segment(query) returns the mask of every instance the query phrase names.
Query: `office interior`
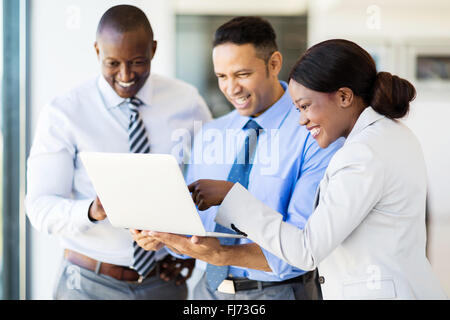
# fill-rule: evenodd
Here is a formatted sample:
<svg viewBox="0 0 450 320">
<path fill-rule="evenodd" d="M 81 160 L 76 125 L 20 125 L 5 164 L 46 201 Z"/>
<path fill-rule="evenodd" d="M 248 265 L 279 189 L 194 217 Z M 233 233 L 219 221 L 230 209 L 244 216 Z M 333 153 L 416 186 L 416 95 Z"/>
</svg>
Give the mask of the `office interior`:
<svg viewBox="0 0 450 320">
<path fill-rule="evenodd" d="M 385 70 L 410 80 L 417 88 L 417 97 L 412 105 L 410 114 L 403 120 L 416 134 L 422 146 L 427 166 L 428 180 L 427 223 L 428 238 L 427 255 L 437 276 L 446 292 L 450 297 L 450 198 L 449 194 L 450 168 L 450 134 L 448 129 L 450 116 L 450 0 L 281 0 L 277 1 L 263 0 L 141 0 L 127 1 L 105 0 L 1 0 L 2 36 L 0 41 L 2 60 L 0 67 L 2 87 L 2 123 L 0 160 L 2 164 L 1 177 L 0 254 L 0 299 L 51 299 L 55 279 L 63 253 L 57 237 L 43 234 L 33 229 L 26 218 L 24 203 L 26 188 L 26 161 L 41 108 L 55 96 L 64 92 L 99 73 L 99 66 L 93 46 L 97 24 L 101 16 L 109 7 L 119 4 L 133 4 L 144 10 L 150 19 L 159 46 L 152 65 L 152 72 L 182 79 L 196 86 L 210 108 L 214 118 L 225 114 L 232 109 L 218 89 L 211 61 L 211 41 L 214 30 L 229 18 L 240 15 L 257 15 L 267 18 L 273 25 L 278 36 L 278 44 L 284 57 L 284 65 L 280 78 L 286 81 L 291 66 L 308 47 L 323 40 L 334 38 L 349 39 L 359 44 L 372 54 L 380 71 Z M 188 284 L 190 290 L 202 274 L 196 269 Z"/>
</svg>

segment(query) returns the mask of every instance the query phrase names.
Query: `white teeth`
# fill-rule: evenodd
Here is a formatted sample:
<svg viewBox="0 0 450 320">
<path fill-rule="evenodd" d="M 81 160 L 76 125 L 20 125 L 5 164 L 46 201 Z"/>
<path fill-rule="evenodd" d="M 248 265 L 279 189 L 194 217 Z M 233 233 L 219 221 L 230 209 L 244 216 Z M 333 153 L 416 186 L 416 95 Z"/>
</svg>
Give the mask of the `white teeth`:
<svg viewBox="0 0 450 320">
<path fill-rule="evenodd" d="M 315 138 L 320 132 L 320 128 L 315 128 L 311 130 L 311 135 Z"/>
<path fill-rule="evenodd" d="M 135 84 L 135 81 L 126 83 L 125 82 L 117 81 L 118 84 L 123 87 L 127 88 Z"/>
<path fill-rule="evenodd" d="M 237 104 L 242 104 L 246 103 L 246 102 L 248 99 L 248 97 L 245 97 L 236 99 L 235 100 Z"/>
</svg>

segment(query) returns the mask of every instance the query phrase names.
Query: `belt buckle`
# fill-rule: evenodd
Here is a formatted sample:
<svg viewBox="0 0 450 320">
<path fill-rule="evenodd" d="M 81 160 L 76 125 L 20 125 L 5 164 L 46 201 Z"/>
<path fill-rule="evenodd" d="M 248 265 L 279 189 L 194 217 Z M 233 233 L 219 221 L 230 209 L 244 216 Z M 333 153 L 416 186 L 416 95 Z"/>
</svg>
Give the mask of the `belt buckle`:
<svg viewBox="0 0 450 320">
<path fill-rule="evenodd" d="M 224 293 L 230 294 L 234 294 L 236 293 L 235 289 L 234 282 L 233 280 L 230 280 L 224 279 L 217 289 L 217 291 Z"/>
<path fill-rule="evenodd" d="M 145 277 L 141 275 L 140 275 L 137 281 L 138 284 L 140 284 L 144 281 Z"/>
</svg>

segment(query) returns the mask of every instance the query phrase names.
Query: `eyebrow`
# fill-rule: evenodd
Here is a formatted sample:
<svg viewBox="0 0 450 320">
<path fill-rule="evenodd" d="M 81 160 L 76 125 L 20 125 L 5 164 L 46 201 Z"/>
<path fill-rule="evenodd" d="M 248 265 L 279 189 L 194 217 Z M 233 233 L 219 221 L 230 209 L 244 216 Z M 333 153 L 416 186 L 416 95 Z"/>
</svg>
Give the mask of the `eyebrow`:
<svg viewBox="0 0 450 320">
<path fill-rule="evenodd" d="M 253 72 L 253 70 L 251 69 L 240 69 L 238 70 L 233 72 L 233 74 L 235 74 L 245 72 Z M 223 74 L 225 73 L 219 72 L 214 72 L 217 74 Z"/>
<path fill-rule="evenodd" d="M 132 60 L 143 59 L 149 59 L 148 57 L 142 56 L 136 56 L 138 57 L 131 58 L 130 61 Z M 104 61 L 105 60 L 121 60 L 115 57 L 105 57 Z"/>
<path fill-rule="evenodd" d="M 307 98 L 300 98 L 296 100 L 295 99 L 295 103 L 299 103 L 302 99 L 303 100 Z"/>
</svg>

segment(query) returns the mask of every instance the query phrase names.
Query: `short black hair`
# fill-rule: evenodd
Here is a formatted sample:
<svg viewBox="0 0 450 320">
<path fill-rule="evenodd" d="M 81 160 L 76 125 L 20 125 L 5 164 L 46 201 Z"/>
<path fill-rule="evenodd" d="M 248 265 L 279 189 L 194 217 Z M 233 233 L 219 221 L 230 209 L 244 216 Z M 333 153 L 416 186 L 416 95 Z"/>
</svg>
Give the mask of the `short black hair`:
<svg viewBox="0 0 450 320">
<path fill-rule="evenodd" d="M 128 5 L 118 5 L 113 7 L 112 7 L 105 12 L 100 20 L 97 30 L 97 39 L 105 29 L 111 29 L 120 33 L 123 33 L 136 30 L 142 28 L 147 32 L 153 40 L 153 31 L 150 23 L 145 13 L 140 9 L 134 6 Z"/>
<path fill-rule="evenodd" d="M 276 35 L 274 29 L 268 21 L 258 16 L 240 16 L 232 19 L 219 27 L 215 33 L 213 43 L 213 48 L 225 43 L 232 43 L 237 45 L 252 44 L 256 49 L 258 57 L 262 59 L 267 63 L 274 52 L 279 50 L 276 43 Z"/>
</svg>

